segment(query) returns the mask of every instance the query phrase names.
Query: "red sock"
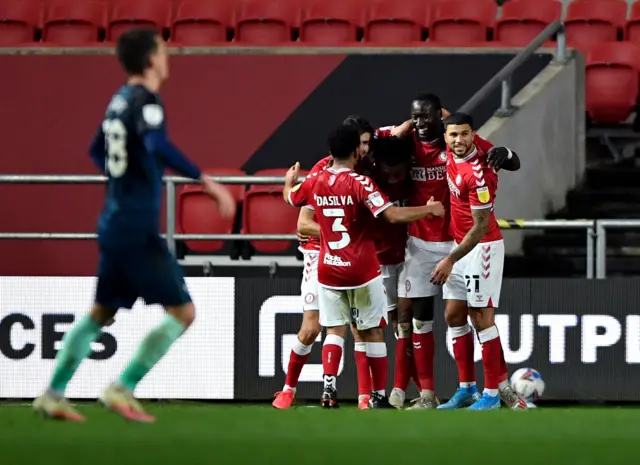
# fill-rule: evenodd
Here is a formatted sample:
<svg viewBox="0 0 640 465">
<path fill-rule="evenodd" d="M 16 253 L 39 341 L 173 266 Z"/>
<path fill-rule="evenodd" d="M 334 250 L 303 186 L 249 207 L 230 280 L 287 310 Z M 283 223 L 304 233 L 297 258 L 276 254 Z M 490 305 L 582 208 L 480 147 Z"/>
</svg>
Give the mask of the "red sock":
<svg viewBox="0 0 640 465">
<path fill-rule="evenodd" d="M 417 369 L 415 362 L 415 360 L 413 357 L 411 358 L 412 366 L 411 378 L 414 383 L 419 391 L 421 391 L 421 387 L 418 374 Z"/>
<path fill-rule="evenodd" d="M 307 346 L 307 345 L 302 344 L 297 338 L 291 351 L 290 356 L 285 383 L 285 386 L 292 388 L 296 388 L 302 369 L 310 356 L 312 345 Z"/>
<path fill-rule="evenodd" d="M 372 385 L 373 391 L 377 391 L 383 394 L 386 390 L 388 379 L 388 362 L 386 346 L 385 342 L 375 342 L 373 343 L 367 343 L 367 356 L 371 370 Z"/>
<path fill-rule="evenodd" d="M 433 321 L 425 321 L 419 322 L 414 319 L 413 342 L 413 353 L 421 388 L 423 390 L 427 390 L 434 391 L 434 336 L 432 330 Z"/>
<path fill-rule="evenodd" d="M 342 356 L 344 343 L 344 339 L 336 335 L 330 334 L 325 338 L 322 353 L 322 362 L 324 375 L 329 375 L 335 377 L 338 375 L 339 367 Z"/>
<path fill-rule="evenodd" d="M 501 367 L 502 351 L 500 338 L 497 327 L 493 326 L 478 333 L 478 337 L 482 345 L 482 359 L 484 371 L 485 383 L 485 389 L 498 389 L 502 373 Z"/>
<path fill-rule="evenodd" d="M 500 382 L 507 381 L 508 379 L 508 368 L 504 354 L 504 351 L 501 344 L 501 359 L 500 370 L 501 374 L 500 378 Z"/>
<path fill-rule="evenodd" d="M 458 370 L 459 378 L 459 383 L 475 383 L 476 379 L 475 375 L 474 352 L 474 341 L 471 329 L 468 324 L 460 327 L 451 327 L 450 330 L 453 341 L 453 350 Z"/>
<path fill-rule="evenodd" d="M 354 349 L 357 372 L 358 388 L 358 395 L 370 395 L 372 389 L 371 378 L 371 373 L 366 352 L 367 343 L 363 342 L 355 342 Z"/>
<path fill-rule="evenodd" d="M 404 337 L 402 337 L 397 340 L 396 347 L 394 377 L 394 388 L 400 389 L 405 392 L 408 388 L 408 384 L 415 366 L 413 362 L 413 357 L 407 354 L 411 347 L 411 339 Z"/>
</svg>

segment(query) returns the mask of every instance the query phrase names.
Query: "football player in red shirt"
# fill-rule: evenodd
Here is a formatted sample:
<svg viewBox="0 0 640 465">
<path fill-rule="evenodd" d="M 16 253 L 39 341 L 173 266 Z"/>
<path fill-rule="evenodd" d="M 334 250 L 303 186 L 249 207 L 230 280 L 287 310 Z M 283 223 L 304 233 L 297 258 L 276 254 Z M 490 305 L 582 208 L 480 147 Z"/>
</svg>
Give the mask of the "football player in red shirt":
<svg viewBox="0 0 640 465">
<path fill-rule="evenodd" d="M 429 409 L 437 407 L 439 402 L 435 396 L 433 368 L 435 347 L 432 333 L 435 297 L 439 292 L 439 287 L 430 281 L 431 274 L 437 263 L 449 253 L 453 245 L 449 229 L 449 214 L 435 220 L 424 219 L 410 224 L 404 267 L 400 276 L 398 297 L 411 299 L 411 305 L 406 307 L 399 302 L 398 314 L 399 334 L 412 333 L 413 353 L 421 389 L 421 396 L 410 409 Z M 419 205 L 432 196 L 446 206 L 449 202 L 449 191 L 446 179 L 447 155 L 442 121 L 443 109 L 439 98 L 432 94 L 422 94 L 412 101 L 411 108 L 411 119 L 399 126 L 382 128 L 377 131 L 378 137 L 405 136 L 412 137 L 415 143 L 415 154 L 411 172 L 414 187 L 410 200 L 410 205 Z M 520 167 L 517 157 L 503 148 L 495 148 L 488 142 L 477 136 L 474 141 L 487 151 L 488 163 L 497 169 L 515 170 Z M 402 408 L 405 400 L 405 391 L 395 387 L 390 396 L 390 401 L 396 408 Z"/>
<path fill-rule="evenodd" d="M 450 201 L 451 230 L 455 243 L 450 253 L 439 262 L 432 273 L 431 282 L 437 285 L 443 285 L 443 296 L 446 301 L 446 314 L 454 344 L 454 356 L 459 369 L 460 387 L 448 402 L 437 408 L 442 409 L 454 409 L 471 404 L 469 410 L 488 410 L 499 408 L 502 400 L 513 409 L 527 409 L 526 403 L 516 395 L 509 385 L 506 375 L 506 365 L 498 331 L 494 318 L 494 313 L 499 304 L 504 262 L 504 244 L 501 232 L 494 213 L 494 204 L 498 183 L 497 171 L 487 164 L 487 152 L 479 145 L 474 142 L 475 134 L 472 117 L 463 113 L 455 113 L 445 119 L 445 137 L 448 147 L 447 182 L 451 192 Z M 482 358 L 485 381 L 484 391 L 480 399 L 475 383 L 473 336 L 467 322 L 467 316 L 471 319 L 482 347 Z"/>
<path fill-rule="evenodd" d="M 272 404 L 277 409 L 288 409 L 295 401 L 297 384 L 304 366 L 310 356 L 313 345 L 321 331 L 318 310 L 318 260 L 320 248 L 320 229 L 315 220 L 315 212 L 311 209 L 303 206 L 300 210 L 297 227 L 300 240 L 300 250 L 303 254 L 304 263 L 301 290 L 303 301 L 303 320 L 295 342 L 291 350 L 285 382 L 283 389 L 275 394 L 275 398 Z M 358 376 L 359 404 L 360 408 L 367 408 L 371 389 L 371 380 L 368 362 L 366 355 L 366 343 L 359 338 L 356 327 L 351 327 L 355 340 L 355 358 Z M 354 115 L 346 118 L 342 124 L 356 127 L 360 135 L 360 152 L 364 158 L 358 164 L 357 170 L 364 170 L 369 165 L 364 157 L 368 154 L 374 130 L 366 119 Z M 310 172 L 311 176 L 332 165 L 332 156 L 327 156 L 316 163 Z"/>
<path fill-rule="evenodd" d="M 413 207 L 398 207 L 393 205 L 369 177 L 357 173 L 353 170 L 360 158 L 360 135 L 356 128 L 342 125 L 330 136 L 329 143 L 333 166 L 314 175 L 308 176 L 303 183 L 296 185 L 299 169 L 298 163 L 287 173 L 283 195 L 292 206 L 309 206 L 314 209 L 321 232 L 321 248 L 318 268 L 320 324 L 328 329 L 323 349 L 324 389 L 322 397 L 323 408 L 337 407 L 336 378 L 343 349 L 347 325 L 355 323 L 362 339 L 366 342 L 366 353 L 371 371 L 372 387 L 369 408 L 390 408 L 385 392 L 388 374 L 384 328 L 387 323 L 387 303 L 368 215 L 380 216 L 390 223 L 409 223 L 430 215 L 441 217 L 445 214 L 442 204 L 431 199 L 425 205 Z"/>
</svg>

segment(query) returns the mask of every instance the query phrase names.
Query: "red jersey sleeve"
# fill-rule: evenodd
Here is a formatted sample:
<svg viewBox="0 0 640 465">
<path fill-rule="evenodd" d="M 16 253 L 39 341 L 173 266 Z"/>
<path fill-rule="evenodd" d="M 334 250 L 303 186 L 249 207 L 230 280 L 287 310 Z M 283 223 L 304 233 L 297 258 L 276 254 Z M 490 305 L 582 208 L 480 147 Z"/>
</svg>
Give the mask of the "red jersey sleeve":
<svg viewBox="0 0 640 465">
<path fill-rule="evenodd" d="M 309 174 L 302 183 L 298 184 L 289 191 L 288 198 L 288 203 L 293 206 L 298 207 L 306 206 L 307 208 L 314 209 L 314 207 L 311 203 L 312 197 L 313 199 L 312 188 L 317 178 L 317 173 L 313 174 Z"/>
<path fill-rule="evenodd" d="M 372 214 L 374 217 L 378 217 L 383 211 L 393 205 L 388 198 L 369 177 L 352 172 L 351 176 L 354 177 L 354 184 L 357 190 L 357 195 L 359 202 L 363 203 Z"/>
<path fill-rule="evenodd" d="M 384 126 L 386 127 L 382 127 L 375 130 L 375 136 L 381 138 L 387 138 L 391 137 L 391 133 L 392 129 L 396 126 Z"/>
<path fill-rule="evenodd" d="M 474 143 L 479 150 L 479 151 L 485 153 L 483 154 L 487 154 L 494 146 L 492 143 L 484 139 L 477 134 L 476 134 L 474 138 Z"/>
<path fill-rule="evenodd" d="M 465 176 L 468 190 L 469 202 L 471 209 L 479 209 L 492 208 L 496 193 L 497 187 L 497 175 L 493 169 L 486 166 L 476 160 L 476 161 L 469 164 L 471 168 L 470 172 Z"/>
<path fill-rule="evenodd" d="M 316 174 L 320 172 L 326 168 L 330 163 L 332 159 L 331 155 L 326 157 L 320 160 L 314 165 L 309 173 L 310 175 L 312 174 Z"/>
</svg>

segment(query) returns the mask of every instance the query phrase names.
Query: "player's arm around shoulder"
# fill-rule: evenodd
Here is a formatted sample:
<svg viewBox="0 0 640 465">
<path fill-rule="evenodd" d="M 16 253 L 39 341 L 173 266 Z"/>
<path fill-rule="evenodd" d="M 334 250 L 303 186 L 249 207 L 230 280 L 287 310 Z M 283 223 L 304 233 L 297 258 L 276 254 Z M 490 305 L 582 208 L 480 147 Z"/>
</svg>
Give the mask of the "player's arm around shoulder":
<svg viewBox="0 0 640 465">
<path fill-rule="evenodd" d="M 308 240 L 309 237 L 313 237 L 320 238 L 320 227 L 318 223 L 314 219 L 314 210 L 307 206 L 303 206 L 300 211 L 297 223 L 297 233 L 300 240 Z"/>
<path fill-rule="evenodd" d="M 520 160 L 516 152 L 507 147 L 501 146 L 495 146 L 491 143 L 478 135 L 476 135 L 474 143 L 475 142 L 479 149 L 487 154 L 487 164 L 497 172 L 501 169 L 508 171 L 516 171 L 520 169 L 521 165 Z"/>
<path fill-rule="evenodd" d="M 442 203 L 431 197 L 426 205 L 413 207 L 400 207 L 392 205 L 383 211 L 382 214 L 383 219 L 392 224 L 404 224 L 413 222 L 429 216 L 442 217 L 445 213 L 445 209 Z"/>
</svg>

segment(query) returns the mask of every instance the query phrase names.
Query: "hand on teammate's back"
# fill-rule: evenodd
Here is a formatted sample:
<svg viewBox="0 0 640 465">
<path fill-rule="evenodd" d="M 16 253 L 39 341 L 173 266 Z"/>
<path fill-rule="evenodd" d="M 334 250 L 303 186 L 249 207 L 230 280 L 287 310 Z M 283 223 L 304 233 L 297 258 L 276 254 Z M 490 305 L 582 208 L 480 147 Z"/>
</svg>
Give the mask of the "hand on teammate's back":
<svg viewBox="0 0 640 465">
<path fill-rule="evenodd" d="M 427 202 L 427 207 L 430 207 L 431 213 L 433 215 L 439 217 L 443 217 L 445 214 L 445 209 L 443 205 L 440 201 L 435 201 L 433 195 Z"/>
<path fill-rule="evenodd" d="M 235 216 L 236 210 L 236 202 L 229 190 L 222 185 L 209 179 L 206 175 L 203 175 L 201 179 L 206 193 L 210 196 L 217 202 L 218 210 L 223 218 L 231 218 Z"/>
</svg>

